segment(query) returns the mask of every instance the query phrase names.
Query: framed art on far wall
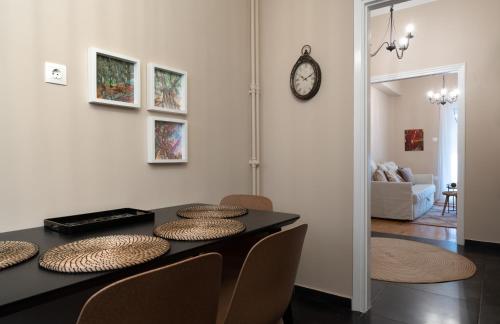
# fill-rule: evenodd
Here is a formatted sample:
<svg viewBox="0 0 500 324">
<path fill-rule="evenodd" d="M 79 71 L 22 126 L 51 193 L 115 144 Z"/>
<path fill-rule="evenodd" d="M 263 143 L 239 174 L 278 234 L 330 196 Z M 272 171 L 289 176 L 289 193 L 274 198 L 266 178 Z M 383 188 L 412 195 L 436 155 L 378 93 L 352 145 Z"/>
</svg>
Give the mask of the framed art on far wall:
<svg viewBox="0 0 500 324">
<path fill-rule="evenodd" d="M 148 120 L 148 163 L 184 163 L 188 162 L 188 124 L 186 120 L 169 118 L 149 117 Z"/>
<path fill-rule="evenodd" d="M 187 72 L 181 70 L 150 63 L 149 62 L 147 72 L 147 96 L 148 110 L 163 112 L 182 114 L 187 114 Z"/>
<path fill-rule="evenodd" d="M 408 129 L 410 130 L 405 130 L 405 151 L 423 151 L 424 149 L 424 136 L 423 129 Z"/>
<path fill-rule="evenodd" d="M 88 53 L 88 70 L 89 92 L 89 102 L 99 104 L 112 105 L 133 108 L 139 108 L 141 101 L 140 94 L 141 90 L 140 79 L 140 61 L 137 59 L 103 50 L 95 48 L 89 48 Z"/>
</svg>

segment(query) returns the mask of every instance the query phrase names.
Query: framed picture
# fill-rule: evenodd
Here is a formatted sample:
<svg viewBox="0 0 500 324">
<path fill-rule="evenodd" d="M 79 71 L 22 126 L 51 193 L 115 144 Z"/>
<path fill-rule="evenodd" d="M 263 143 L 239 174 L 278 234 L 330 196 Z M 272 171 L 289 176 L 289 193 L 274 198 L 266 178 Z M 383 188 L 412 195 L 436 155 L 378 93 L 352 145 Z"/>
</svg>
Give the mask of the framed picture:
<svg viewBox="0 0 500 324">
<path fill-rule="evenodd" d="M 134 108 L 139 108 L 141 103 L 140 92 L 140 61 L 137 59 L 103 50 L 95 48 L 89 48 L 88 53 L 89 96 L 89 102 L 98 104 L 113 105 Z"/>
<path fill-rule="evenodd" d="M 147 98 L 148 106 L 148 110 L 181 114 L 187 114 L 187 72 L 181 70 L 150 63 L 148 66 L 147 78 L 148 82 L 148 93 Z"/>
<path fill-rule="evenodd" d="M 424 136 L 423 129 L 411 129 L 409 130 L 405 130 L 405 151 L 423 151 L 424 149 Z"/>
<path fill-rule="evenodd" d="M 188 153 L 188 124 L 186 120 L 168 118 L 150 117 L 148 119 L 148 163 L 186 163 L 188 160 L 187 151 Z"/>
</svg>

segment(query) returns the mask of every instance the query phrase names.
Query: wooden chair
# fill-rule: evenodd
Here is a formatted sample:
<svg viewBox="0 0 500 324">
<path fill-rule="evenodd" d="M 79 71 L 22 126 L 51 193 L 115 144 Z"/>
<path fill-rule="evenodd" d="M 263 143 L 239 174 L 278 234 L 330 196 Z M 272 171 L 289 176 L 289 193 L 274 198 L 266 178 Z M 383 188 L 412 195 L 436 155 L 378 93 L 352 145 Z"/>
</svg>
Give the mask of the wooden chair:
<svg viewBox="0 0 500 324">
<path fill-rule="evenodd" d="M 268 211 L 273 211 L 273 205 L 272 201 L 268 198 L 263 196 L 235 194 L 236 195 L 230 195 L 225 197 L 221 200 L 220 205 L 227 205 L 238 206 L 250 209 Z"/>
<path fill-rule="evenodd" d="M 296 275 L 304 240 L 307 230 L 307 225 L 301 225 L 292 229 L 276 233 L 266 237 L 257 243 L 250 251 L 237 278 L 224 278 L 222 286 L 217 319 L 217 324 L 273 324 L 280 323 L 283 315 L 291 299 Z"/>
<path fill-rule="evenodd" d="M 209 253 L 157 269 L 146 272 L 121 280 L 110 285 L 97 292 L 85 303 L 78 319 L 78 324 L 133 324 L 158 323 L 181 324 L 214 324 L 216 319 L 222 262 L 221 254 Z"/>
</svg>

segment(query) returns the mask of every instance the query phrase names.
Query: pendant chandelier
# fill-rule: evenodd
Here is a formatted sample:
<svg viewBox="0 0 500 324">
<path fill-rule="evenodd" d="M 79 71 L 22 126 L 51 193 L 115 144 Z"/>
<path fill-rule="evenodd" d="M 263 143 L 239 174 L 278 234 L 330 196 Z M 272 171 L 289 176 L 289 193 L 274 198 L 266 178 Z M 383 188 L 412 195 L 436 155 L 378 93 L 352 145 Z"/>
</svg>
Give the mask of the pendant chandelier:
<svg viewBox="0 0 500 324">
<path fill-rule="evenodd" d="M 396 55 L 398 59 L 402 59 L 405 51 L 409 48 L 410 39 L 414 37 L 414 25 L 409 23 L 406 27 L 406 35 L 398 40 L 400 44 L 396 45 L 396 40 L 392 38 L 396 30 L 393 15 L 394 9 L 392 4 L 390 10 L 390 16 L 386 32 L 385 32 L 383 40 L 386 36 L 389 31 L 389 40 L 383 42 L 373 53 L 369 53 L 371 57 L 375 57 L 384 46 L 390 52 L 395 51 Z"/>
<path fill-rule="evenodd" d="M 445 80 L 445 74 L 443 74 L 442 77 L 442 87 L 440 91 L 438 92 L 429 91 L 427 94 L 428 101 L 432 104 L 437 104 L 443 106 L 447 104 L 448 103 L 450 104 L 456 102 L 458 98 L 459 94 L 459 90 L 455 89 L 450 92 L 449 93 L 447 87 L 446 89 Z"/>
</svg>

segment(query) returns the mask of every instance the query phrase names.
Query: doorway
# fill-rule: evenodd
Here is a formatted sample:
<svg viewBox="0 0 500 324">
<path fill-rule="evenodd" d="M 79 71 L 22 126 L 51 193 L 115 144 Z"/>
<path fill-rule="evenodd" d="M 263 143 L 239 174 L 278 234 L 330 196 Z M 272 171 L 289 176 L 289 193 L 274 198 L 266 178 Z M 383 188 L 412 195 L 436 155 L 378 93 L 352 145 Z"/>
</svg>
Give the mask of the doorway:
<svg viewBox="0 0 500 324">
<path fill-rule="evenodd" d="M 461 196 L 458 200 L 457 235 L 457 244 L 464 245 L 464 200 L 465 195 L 464 186 L 465 118 L 465 64 L 460 64 L 417 70 L 382 76 L 372 79 L 369 72 L 369 47 L 368 43 L 370 11 L 376 9 L 407 1 L 403 0 L 355 0 L 354 11 L 354 168 L 353 191 L 354 196 L 353 209 L 353 290 L 352 309 L 356 311 L 365 312 L 370 308 L 370 242 L 371 228 L 370 224 L 371 212 L 370 199 L 371 195 L 370 138 L 370 82 L 375 81 L 401 80 L 419 76 L 426 76 L 447 73 L 458 73 L 458 87 L 461 94 L 457 102 L 458 111 L 457 118 L 458 147 L 457 186 Z"/>
<path fill-rule="evenodd" d="M 451 96 L 436 99 L 435 95 L 428 99 L 425 94 L 433 90 L 438 93 L 444 89 L 453 93 L 457 92 L 458 72 L 451 72 L 452 68 L 433 68 L 430 75 L 425 71 L 417 71 L 408 79 L 403 72 L 395 80 L 389 76 L 376 76 L 371 78 L 370 93 L 370 131 L 371 211 L 371 224 L 372 232 L 384 233 L 438 240 L 457 242 L 457 233 L 458 163 L 458 106 Z M 394 166 L 397 178 L 386 177 Z"/>
</svg>

